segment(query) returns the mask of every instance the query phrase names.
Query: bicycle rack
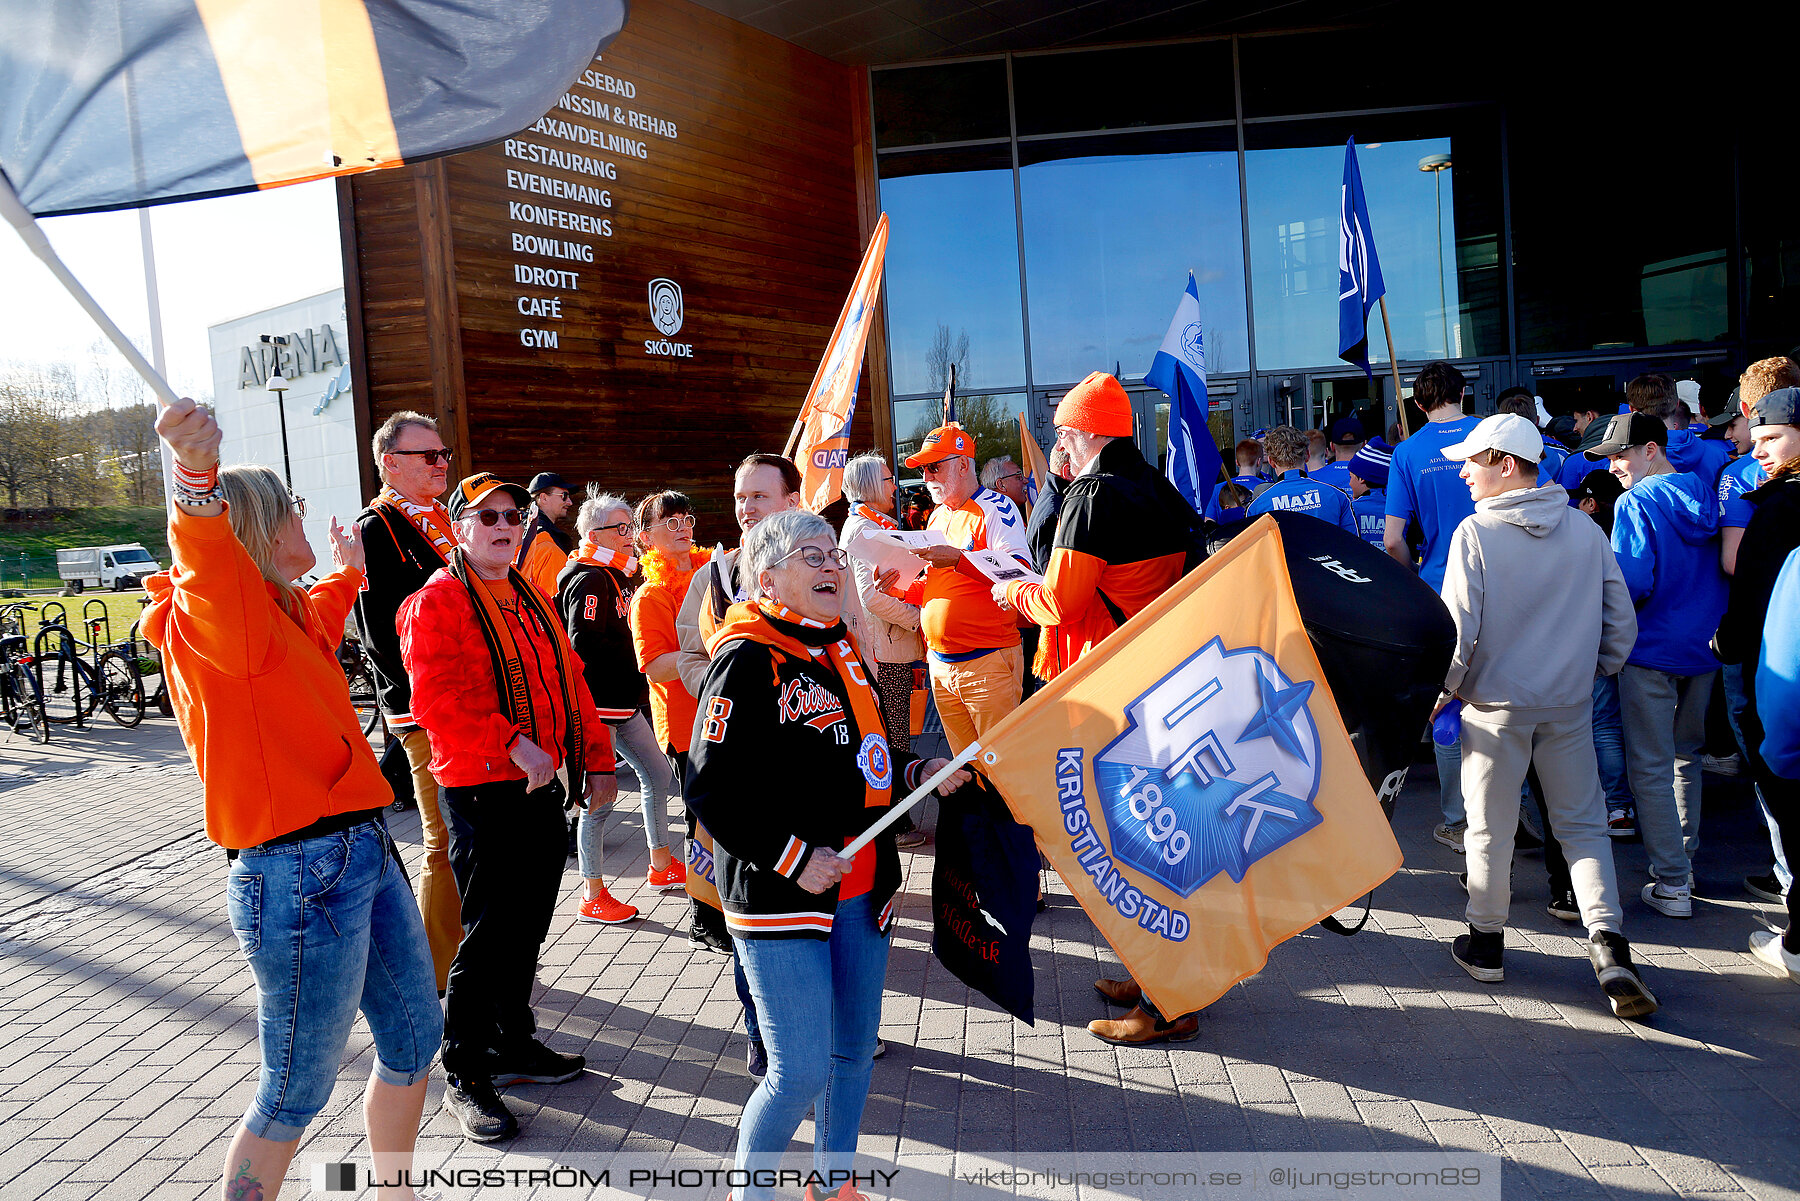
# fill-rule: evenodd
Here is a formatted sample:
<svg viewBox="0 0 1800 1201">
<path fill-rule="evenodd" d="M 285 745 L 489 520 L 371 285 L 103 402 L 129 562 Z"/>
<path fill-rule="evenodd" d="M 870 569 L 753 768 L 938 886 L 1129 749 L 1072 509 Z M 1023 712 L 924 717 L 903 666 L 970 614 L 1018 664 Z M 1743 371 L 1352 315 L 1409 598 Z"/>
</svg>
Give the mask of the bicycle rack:
<svg viewBox="0 0 1800 1201">
<path fill-rule="evenodd" d="M 67 609 L 60 601 L 47 601 L 39 606 L 39 621 L 40 627 L 51 625 L 67 625 Z"/>
<path fill-rule="evenodd" d="M 45 658 L 46 640 L 54 637 L 61 642 L 55 656 L 59 678 L 57 682 L 58 688 L 64 683 L 59 674 L 66 670 L 72 678 L 68 680 L 75 713 L 73 724 L 79 727 L 87 724 L 88 710 L 82 699 L 84 686 L 87 682 L 80 659 L 79 642 L 64 624 L 42 624 L 32 644 L 33 657 L 40 670 Z"/>
<path fill-rule="evenodd" d="M 110 612 L 105 602 L 91 598 L 83 604 L 82 622 L 96 671 L 98 671 L 100 659 L 105 650 L 113 648 L 110 624 Z"/>
</svg>

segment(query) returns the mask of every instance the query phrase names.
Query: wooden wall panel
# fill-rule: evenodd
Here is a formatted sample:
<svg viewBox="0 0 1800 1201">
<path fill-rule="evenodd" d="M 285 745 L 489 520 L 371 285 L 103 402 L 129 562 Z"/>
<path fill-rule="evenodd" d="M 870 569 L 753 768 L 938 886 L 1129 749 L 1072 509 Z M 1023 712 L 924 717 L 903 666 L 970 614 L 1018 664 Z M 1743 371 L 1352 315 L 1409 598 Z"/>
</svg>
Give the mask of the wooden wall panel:
<svg viewBox="0 0 1800 1201">
<path fill-rule="evenodd" d="M 402 406 L 435 411 L 459 451 L 458 474 L 487 469 L 524 483 L 536 470 L 555 469 L 577 484 L 593 479 L 632 498 L 667 486 L 687 491 L 701 510 L 700 542 L 736 542 L 730 515 L 730 467 L 751 450 L 781 450 L 858 267 L 866 233 L 854 149 L 866 139 L 866 84 L 858 73 L 682 0 L 639 0 L 622 35 L 538 127 L 497 145 L 403 171 L 353 177 L 339 185 L 351 193 L 371 425 Z M 649 286 L 658 279 L 675 281 L 683 298 L 681 327 L 665 335 L 652 320 Z M 531 206 L 611 229 L 568 229 L 523 220 L 513 205 Z M 864 383 L 853 445 L 875 444 L 875 403 Z M 529 160 L 545 151 L 576 155 L 605 165 L 602 174 Z M 540 253 L 521 236 L 592 248 L 591 260 Z M 578 195 L 546 194 L 533 186 L 594 189 Z M 674 355 L 646 353 L 646 340 L 679 348 Z"/>
</svg>

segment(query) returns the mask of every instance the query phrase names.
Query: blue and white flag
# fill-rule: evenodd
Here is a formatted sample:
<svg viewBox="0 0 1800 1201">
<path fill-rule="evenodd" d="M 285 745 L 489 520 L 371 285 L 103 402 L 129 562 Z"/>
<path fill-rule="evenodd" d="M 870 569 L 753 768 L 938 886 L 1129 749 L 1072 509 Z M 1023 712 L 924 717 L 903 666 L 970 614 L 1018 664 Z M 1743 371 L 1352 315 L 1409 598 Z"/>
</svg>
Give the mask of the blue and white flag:
<svg viewBox="0 0 1800 1201">
<path fill-rule="evenodd" d="M 1372 378 L 1368 357 L 1367 315 L 1385 293 L 1385 287 L 1371 231 L 1353 137 L 1347 140 L 1340 209 L 1339 268 L 1340 273 L 1339 290 L 1339 358 L 1359 366 Z"/>
<path fill-rule="evenodd" d="M 1190 271 L 1187 287 L 1144 383 L 1169 395 L 1172 402 L 1169 422 L 1166 473 L 1174 485 L 1197 511 L 1203 511 L 1213 485 L 1222 474 L 1222 459 L 1207 424 L 1208 398 L 1205 377 L 1205 355 L 1196 281 Z"/>
</svg>

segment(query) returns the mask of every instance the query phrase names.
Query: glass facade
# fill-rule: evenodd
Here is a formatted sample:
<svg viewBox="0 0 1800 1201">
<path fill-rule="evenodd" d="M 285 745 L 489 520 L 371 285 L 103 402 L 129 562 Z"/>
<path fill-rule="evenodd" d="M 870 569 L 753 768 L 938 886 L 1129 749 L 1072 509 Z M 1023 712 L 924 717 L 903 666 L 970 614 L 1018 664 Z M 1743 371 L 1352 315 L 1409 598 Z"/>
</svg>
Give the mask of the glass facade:
<svg viewBox="0 0 1800 1201">
<path fill-rule="evenodd" d="M 897 443 L 938 407 L 947 362 L 957 362 L 961 393 L 1004 398 L 1048 444 L 1053 401 L 1092 370 L 1114 371 L 1137 393 L 1191 270 L 1198 282 L 1215 434 L 1221 444 L 1280 420 L 1320 427 L 1350 411 L 1386 428 L 1420 364 L 1455 359 L 1471 381 L 1473 411 L 1484 414 L 1504 387 L 1528 383 L 1554 410 L 1648 370 L 1671 371 L 1725 392 L 1744 361 L 1791 347 L 1800 308 L 1800 220 L 1787 202 L 1800 172 L 1786 155 L 1752 157 L 1688 101 L 1563 72 L 1570 87 L 1551 96 L 1521 86 L 1505 60 L 1450 67 L 1431 51 L 1374 31 L 1253 34 L 1122 48 L 1020 53 L 871 71 L 880 201 L 891 217 L 886 308 Z M 1337 357 L 1337 243 L 1344 142 L 1354 135 L 1392 329 L 1370 315 L 1371 381 Z M 1145 451 L 1165 420 L 1153 392 L 1137 404 Z M 1389 368 L 1388 334 L 1399 362 L 1399 389 Z"/>
</svg>

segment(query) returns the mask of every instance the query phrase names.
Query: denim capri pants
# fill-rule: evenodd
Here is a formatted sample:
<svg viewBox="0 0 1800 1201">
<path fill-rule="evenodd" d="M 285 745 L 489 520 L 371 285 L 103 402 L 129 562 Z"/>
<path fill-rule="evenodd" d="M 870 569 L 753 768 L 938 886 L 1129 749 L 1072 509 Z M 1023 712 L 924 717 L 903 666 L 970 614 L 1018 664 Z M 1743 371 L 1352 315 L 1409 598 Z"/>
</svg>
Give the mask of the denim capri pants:
<svg viewBox="0 0 1800 1201">
<path fill-rule="evenodd" d="M 231 864 L 226 886 L 230 925 L 257 981 L 261 1070 L 256 1094 L 242 1122 L 250 1133 L 275 1142 L 294 1142 L 328 1102 L 357 1011 L 364 1013 L 375 1042 L 377 1078 L 403 1088 L 425 1078 L 441 1039 L 442 1019 L 431 956 L 419 910 L 384 825 L 375 818 L 335 834 L 242 851 Z"/>
</svg>

